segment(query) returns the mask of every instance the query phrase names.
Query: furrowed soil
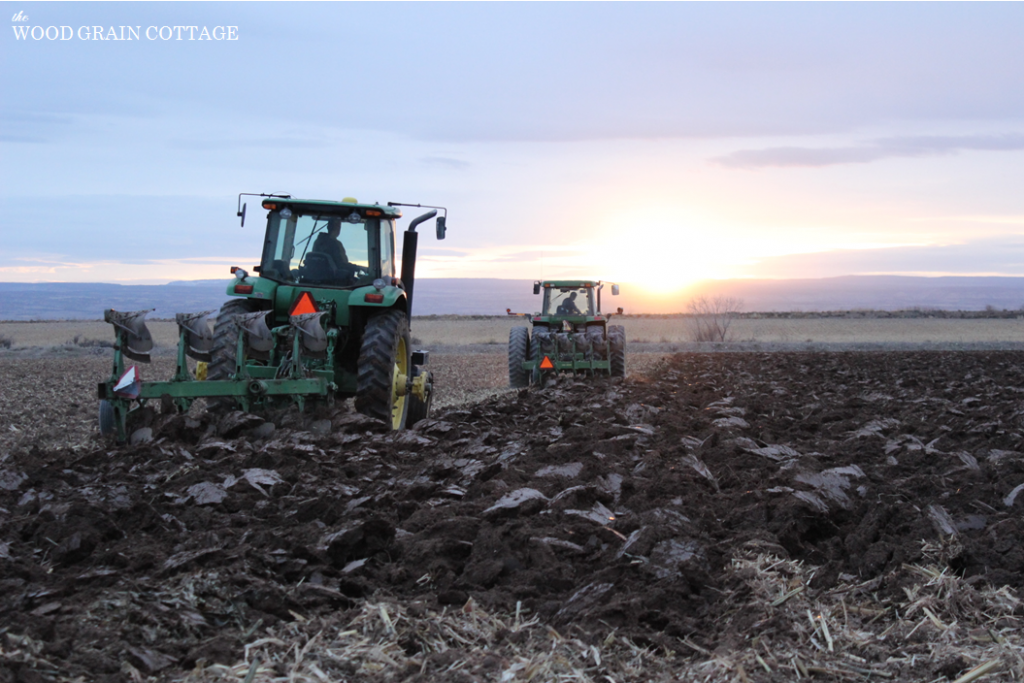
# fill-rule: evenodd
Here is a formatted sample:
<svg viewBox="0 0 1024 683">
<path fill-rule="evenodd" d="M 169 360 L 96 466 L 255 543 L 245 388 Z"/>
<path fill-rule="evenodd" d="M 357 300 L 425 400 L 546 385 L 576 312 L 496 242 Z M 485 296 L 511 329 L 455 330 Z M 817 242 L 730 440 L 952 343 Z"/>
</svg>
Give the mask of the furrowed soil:
<svg viewBox="0 0 1024 683">
<path fill-rule="evenodd" d="M 678 353 L 642 376 L 586 382 L 567 379 L 444 409 L 409 430 L 394 434 L 343 405 L 319 414 L 150 416 L 137 444 L 117 447 L 89 440 L 65 447 L 35 447 L 21 440 L 0 458 L 0 681 L 77 680 L 539 680 L 755 680 L 953 680 L 978 664 L 990 667 L 969 680 L 1023 680 L 1019 591 L 1024 577 L 1024 352 Z"/>
</svg>

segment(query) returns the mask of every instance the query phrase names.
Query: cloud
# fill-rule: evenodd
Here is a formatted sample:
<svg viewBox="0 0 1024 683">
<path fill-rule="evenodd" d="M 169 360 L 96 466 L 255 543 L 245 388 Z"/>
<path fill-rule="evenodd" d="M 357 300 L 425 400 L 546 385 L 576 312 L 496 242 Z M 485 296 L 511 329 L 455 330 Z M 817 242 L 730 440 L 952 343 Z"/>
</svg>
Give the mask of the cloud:
<svg viewBox="0 0 1024 683">
<path fill-rule="evenodd" d="M 22 123 L 67 125 L 73 123 L 73 118 L 70 116 L 45 112 L 13 110 L 0 111 L 0 121 L 3 125 Z"/>
<path fill-rule="evenodd" d="M 935 222 L 939 221 L 1002 225 L 1024 225 L 1024 215 L 1016 216 L 994 216 L 978 215 L 976 216 L 939 216 L 909 219 L 914 222 Z"/>
<path fill-rule="evenodd" d="M 52 142 L 56 132 L 65 132 L 73 122 L 73 118 L 66 115 L 43 112 L 6 109 L 0 109 L 0 126 L 5 130 L 0 136 L 0 142 L 18 143 L 41 144 Z"/>
<path fill-rule="evenodd" d="M 40 136 L 34 135 L 20 135 L 0 134 L 0 142 L 19 143 L 42 144 L 49 142 L 49 140 Z"/>
<path fill-rule="evenodd" d="M 463 160 L 453 158 L 436 156 L 429 156 L 419 159 L 423 163 L 429 165 L 446 167 L 455 170 L 463 170 L 469 168 L 471 164 Z"/>
<path fill-rule="evenodd" d="M 872 3 L 800 5 L 756 3 L 740 6 L 711 3 L 421 3 L 398 12 L 386 4 L 313 3 L 289 5 L 287 13 L 267 3 L 237 4 L 72 3 L 44 5 L 38 20 L 60 25 L 239 24 L 242 38 L 231 43 L 73 41 L 60 45 L 7 40 L 0 43 L 0 90 L 20 108 L 77 114 L 143 117 L 157 127 L 188 114 L 232 124 L 261 116 L 302 124 L 397 133 L 415 139 L 454 141 L 571 141 L 840 133 L 900 121 L 1019 121 L 1024 99 L 1019 32 L 1024 3 L 994 3 L 933 5 Z M 389 49 L 381 50 L 378 26 L 388 25 Z"/>
<path fill-rule="evenodd" d="M 310 138 L 286 137 L 267 137 L 263 138 L 237 139 L 231 140 L 226 139 L 218 140 L 207 139 L 203 140 L 198 139 L 194 140 L 175 139 L 170 142 L 171 148 L 193 151 L 219 151 L 245 149 L 284 148 L 317 148 L 323 146 L 323 141 Z"/>
<path fill-rule="evenodd" d="M 847 164 L 868 163 L 888 158 L 925 157 L 957 154 L 964 151 L 1012 151 L 1024 149 L 1024 135 L 1013 133 L 999 135 L 949 136 L 902 136 L 879 138 L 858 146 L 823 148 L 795 147 L 782 147 L 740 150 L 711 160 L 716 163 L 731 168 L 796 167 L 818 167 Z"/>
<path fill-rule="evenodd" d="M 907 275 L 962 275 L 1017 276 L 1024 272 L 1024 236 L 1005 235 L 996 237 L 956 244 L 917 246 L 904 246 L 888 248 L 839 250 L 807 254 L 795 254 L 762 259 L 745 270 L 748 277 L 792 277 L 797 273 L 802 278 L 830 277 L 840 275 L 902 274 Z"/>
</svg>

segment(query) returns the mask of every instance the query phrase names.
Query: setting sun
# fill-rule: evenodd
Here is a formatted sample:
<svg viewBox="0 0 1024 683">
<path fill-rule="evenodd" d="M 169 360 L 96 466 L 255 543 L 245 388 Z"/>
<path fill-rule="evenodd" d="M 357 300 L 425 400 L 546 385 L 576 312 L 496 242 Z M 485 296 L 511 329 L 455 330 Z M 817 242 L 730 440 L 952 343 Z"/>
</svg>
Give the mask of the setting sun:
<svg viewBox="0 0 1024 683">
<path fill-rule="evenodd" d="M 665 296 L 675 294 L 700 280 L 728 277 L 736 269 L 738 253 L 728 231 L 702 217 L 683 214 L 676 208 L 635 210 L 609 218 L 589 249 L 587 255 L 595 271 L 604 279 L 630 283 L 649 294 Z"/>
</svg>

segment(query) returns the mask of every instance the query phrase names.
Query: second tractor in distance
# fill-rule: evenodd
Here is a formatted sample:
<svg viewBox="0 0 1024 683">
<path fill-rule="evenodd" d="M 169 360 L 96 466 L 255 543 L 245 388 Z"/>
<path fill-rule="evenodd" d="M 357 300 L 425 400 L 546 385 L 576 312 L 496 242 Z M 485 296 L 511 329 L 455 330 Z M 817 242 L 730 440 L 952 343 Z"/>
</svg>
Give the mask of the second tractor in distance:
<svg viewBox="0 0 1024 683">
<path fill-rule="evenodd" d="M 511 387 L 527 387 L 531 382 L 539 383 L 545 374 L 570 373 L 582 375 L 625 377 L 625 332 L 623 326 L 607 324 L 612 315 L 601 312 L 601 292 L 605 284 L 600 281 L 580 280 L 551 280 L 534 282 L 534 295 L 543 294 L 541 311 L 531 316 L 532 336 L 528 327 L 515 327 L 510 330 L 508 354 L 509 379 Z M 619 285 L 611 284 L 611 295 L 619 295 Z"/>
</svg>

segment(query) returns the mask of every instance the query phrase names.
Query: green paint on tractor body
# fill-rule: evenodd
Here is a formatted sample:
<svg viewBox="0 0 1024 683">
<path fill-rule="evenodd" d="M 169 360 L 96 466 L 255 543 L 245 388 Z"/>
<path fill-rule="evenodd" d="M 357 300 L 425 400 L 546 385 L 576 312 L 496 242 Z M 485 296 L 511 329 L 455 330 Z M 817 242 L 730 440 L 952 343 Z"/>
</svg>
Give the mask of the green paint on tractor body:
<svg viewBox="0 0 1024 683">
<path fill-rule="evenodd" d="M 549 280 L 534 282 L 534 295 L 543 294 L 541 310 L 530 317 L 532 332 L 526 327 L 511 328 L 509 345 L 509 373 L 511 386 L 518 387 L 540 382 L 545 374 L 569 373 L 588 376 L 625 376 L 625 335 L 622 327 L 608 324 L 613 314 L 604 314 L 601 309 L 601 294 L 605 285 L 602 281 L 584 280 Z M 612 295 L 618 295 L 619 285 L 612 285 Z"/>
<path fill-rule="evenodd" d="M 384 420 L 397 430 L 428 415 L 433 379 L 424 367 L 428 354 L 411 350 L 409 328 L 415 272 L 417 226 L 437 214 L 436 209 L 415 219 L 404 232 L 402 274 L 396 272 L 395 222 L 403 215 L 397 206 L 343 201 L 307 200 L 275 195 L 259 195 L 268 214 L 261 260 L 253 275 L 240 268 L 231 269 L 237 278 L 227 286 L 228 301 L 222 306 L 211 331 L 203 314 L 178 314 L 179 344 L 176 374 L 168 381 L 143 381 L 128 360 L 148 361 L 152 343 L 143 318 L 148 311 L 125 313 L 108 310 L 104 318 L 114 325 L 117 338 L 111 378 L 99 385 L 101 404 L 101 431 L 126 439 L 130 414 L 151 400 L 160 399 L 163 406 L 185 412 L 197 397 L 212 400 L 217 406 L 247 410 L 296 404 L 300 409 L 308 402 L 355 396 L 358 411 Z M 446 216 L 437 219 L 437 237 L 444 239 Z M 238 212 L 244 226 L 245 207 Z"/>
</svg>

